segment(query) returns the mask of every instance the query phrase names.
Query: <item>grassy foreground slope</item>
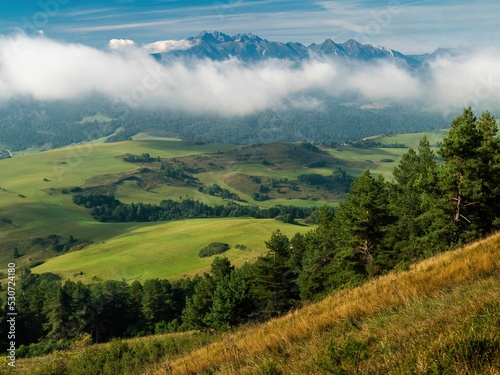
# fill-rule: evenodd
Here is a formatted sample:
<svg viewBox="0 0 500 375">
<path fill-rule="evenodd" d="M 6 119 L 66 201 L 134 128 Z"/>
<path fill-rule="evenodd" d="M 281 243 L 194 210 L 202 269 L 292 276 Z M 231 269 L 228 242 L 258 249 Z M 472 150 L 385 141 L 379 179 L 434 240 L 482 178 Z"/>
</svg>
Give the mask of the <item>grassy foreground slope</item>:
<svg viewBox="0 0 500 375">
<path fill-rule="evenodd" d="M 499 374 L 500 367 L 500 233 L 487 239 L 453 252 L 443 254 L 418 264 L 409 271 L 384 276 L 355 289 L 342 291 L 319 302 L 264 324 L 241 329 L 224 337 L 224 339 L 176 359 L 166 358 L 174 374 L 353 374 Z M 164 374 L 158 367 L 149 374 Z"/>
<path fill-rule="evenodd" d="M 251 374 L 260 375 L 299 374 L 303 375 L 338 374 L 498 374 L 500 370 L 500 233 L 484 240 L 455 251 L 442 254 L 415 265 L 409 270 L 374 279 L 355 289 L 341 291 L 318 302 L 263 324 L 250 325 L 222 335 L 209 336 L 193 333 L 149 337 L 88 346 L 75 345 L 72 350 L 52 354 L 43 358 L 19 359 L 15 373 L 24 374 L 147 374 L 151 375 L 170 374 Z M 6 366 L 1 366 L 0 373 L 7 373 Z"/>
</svg>

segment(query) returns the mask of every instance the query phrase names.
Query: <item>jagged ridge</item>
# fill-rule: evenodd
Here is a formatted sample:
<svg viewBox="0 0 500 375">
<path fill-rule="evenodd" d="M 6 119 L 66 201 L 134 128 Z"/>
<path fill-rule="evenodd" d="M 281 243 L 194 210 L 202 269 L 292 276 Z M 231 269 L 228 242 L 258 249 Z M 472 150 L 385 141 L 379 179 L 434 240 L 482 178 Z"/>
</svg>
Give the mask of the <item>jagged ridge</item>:
<svg viewBox="0 0 500 375">
<path fill-rule="evenodd" d="M 172 56 L 185 57 L 207 58 L 218 61 L 235 58 L 245 62 L 254 62 L 272 58 L 289 60 L 295 62 L 315 57 L 332 57 L 365 61 L 385 59 L 401 63 L 413 68 L 417 68 L 430 59 L 442 54 L 452 54 L 457 52 L 441 48 L 431 54 L 417 55 L 407 55 L 395 50 L 370 44 L 362 44 L 355 40 L 351 39 L 343 43 L 337 43 L 329 39 L 320 44 L 311 44 L 307 46 L 296 42 L 285 43 L 266 40 L 251 33 L 238 34 L 231 36 L 218 31 L 211 32 L 203 31 L 198 36 L 187 38 L 192 45 L 190 49 L 171 51 L 155 54 L 155 57 L 161 60 Z"/>
</svg>

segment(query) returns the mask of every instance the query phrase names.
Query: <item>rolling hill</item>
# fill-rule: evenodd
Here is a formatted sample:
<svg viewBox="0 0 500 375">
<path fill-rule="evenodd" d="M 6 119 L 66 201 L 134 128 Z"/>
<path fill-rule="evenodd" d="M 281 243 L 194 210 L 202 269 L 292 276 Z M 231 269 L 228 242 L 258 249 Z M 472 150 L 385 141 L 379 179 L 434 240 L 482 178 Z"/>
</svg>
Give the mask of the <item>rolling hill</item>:
<svg viewBox="0 0 500 375">
<path fill-rule="evenodd" d="M 84 340 L 70 351 L 56 353 L 46 357 L 20 360 L 18 365 L 20 374 L 45 374 L 57 370 L 61 374 L 123 374 L 142 373 L 154 375 L 165 374 L 422 374 L 495 374 L 500 370 L 500 264 L 498 260 L 500 233 L 455 251 L 444 253 L 417 264 L 406 271 L 395 272 L 370 280 L 360 287 L 339 291 L 322 300 L 262 324 L 252 324 L 222 335 L 206 336 L 199 333 L 186 333 L 122 341 L 86 347 Z"/>
<path fill-rule="evenodd" d="M 136 280 L 141 281 L 154 278 L 166 278 L 173 279 L 183 275 L 190 275 L 194 273 L 209 272 L 213 257 L 199 258 L 198 253 L 203 247 L 212 242 L 228 242 L 233 248 L 224 254 L 236 265 L 254 261 L 265 250 L 264 241 L 278 228 L 291 237 L 297 232 L 304 232 L 311 229 L 311 226 L 286 225 L 271 219 L 194 219 L 163 223 L 151 223 L 122 226 L 123 232 L 112 239 L 91 245 L 80 251 L 74 251 L 50 259 L 42 265 L 32 269 L 34 273 L 52 272 L 60 275 L 64 278 L 90 282 L 110 279 L 131 281 Z M 234 246 L 239 244 L 244 245 L 244 250 L 235 249 Z"/>
<path fill-rule="evenodd" d="M 279 204 L 306 207 L 336 204 L 343 199 L 343 193 L 324 186 L 309 185 L 298 180 L 300 175 L 308 174 L 329 176 L 339 167 L 354 177 L 366 168 L 390 178 L 392 169 L 406 149 L 377 147 L 363 148 L 346 146 L 331 148 L 314 148 L 301 143 L 280 143 L 245 146 L 192 143 L 146 136 L 142 134 L 133 140 L 116 143 L 90 143 L 38 153 L 19 155 L 0 161 L 2 178 L 0 194 L 0 260 L 11 262 L 14 249 L 18 248 L 21 257 L 15 260 L 21 266 L 31 266 L 56 256 L 54 260 L 34 270 L 60 272 L 66 277 L 77 277 L 82 280 L 107 277 L 133 279 L 141 277 L 173 277 L 178 272 L 190 274 L 194 270 L 204 270 L 209 265 L 198 259 L 187 268 L 183 266 L 200 248 L 204 231 L 196 229 L 215 227 L 220 222 L 230 244 L 247 244 L 253 250 L 233 256 L 236 263 L 254 259 L 273 230 L 280 228 L 288 235 L 308 228 L 273 221 L 258 221 L 263 224 L 255 229 L 255 220 L 246 218 L 219 221 L 215 219 L 182 223 L 100 223 L 93 219 L 87 210 L 72 203 L 72 188 L 94 189 L 112 194 L 124 203 L 140 202 L 157 204 L 164 199 L 196 199 L 211 205 L 229 202 L 216 193 L 208 194 L 205 190 L 216 185 L 241 198 L 238 203 L 269 207 Z M 191 227 L 189 240 L 172 240 L 172 255 L 165 255 L 166 244 L 171 238 L 160 236 L 165 231 L 181 232 L 184 225 Z M 118 270 L 117 266 L 110 266 L 104 263 L 96 267 L 98 257 L 112 261 L 122 248 L 121 266 L 126 259 L 133 263 L 139 258 L 144 259 L 144 263 Z M 173 169 L 181 166 L 189 179 L 186 184 L 185 178 L 159 178 L 162 166 Z M 423 134 L 392 136 L 387 143 L 402 142 L 413 148 Z M 150 163 L 135 163 L 123 161 L 126 155 L 140 155 L 148 152 L 154 161 Z M 161 253 L 168 268 L 156 263 L 149 272 L 144 272 L 149 258 Z M 52 249 L 55 241 L 64 246 L 73 247 L 73 251 L 63 254 Z M 261 189 L 269 199 L 258 202 L 253 194 Z M 135 246 L 138 254 L 125 256 Z M 440 138 L 442 134 L 427 133 L 426 136 Z M 173 254 L 183 253 L 179 259 Z M 87 260 L 81 264 L 82 256 Z M 239 239 L 234 233 L 240 233 Z"/>
<path fill-rule="evenodd" d="M 446 253 L 418 264 L 411 270 L 378 278 L 356 289 L 342 291 L 307 307 L 261 325 L 240 330 L 218 342 L 172 361 L 173 374 L 202 373 L 208 371 L 223 374 L 280 373 L 284 374 L 355 373 L 383 373 L 387 374 L 425 372 L 462 374 L 471 373 L 494 373 L 500 369 L 500 277 L 500 264 L 498 260 L 500 238 L 499 234 L 454 252 Z M 157 369 L 153 374 L 161 374 Z"/>
</svg>

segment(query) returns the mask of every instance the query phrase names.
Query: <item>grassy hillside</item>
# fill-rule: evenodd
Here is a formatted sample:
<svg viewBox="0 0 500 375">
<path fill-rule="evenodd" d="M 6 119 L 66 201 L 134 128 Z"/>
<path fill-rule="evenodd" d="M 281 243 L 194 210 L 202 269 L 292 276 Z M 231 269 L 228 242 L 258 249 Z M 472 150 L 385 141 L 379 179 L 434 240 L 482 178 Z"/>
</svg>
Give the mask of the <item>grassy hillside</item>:
<svg viewBox="0 0 500 375">
<path fill-rule="evenodd" d="M 146 338 L 84 348 L 76 346 L 73 351 L 54 354 L 43 358 L 18 360 L 18 374 L 50 374 L 57 370 L 59 374 L 123 374 L 144 373 L 153 375 L 168 374 L 432 374 L 497 374 L 500 370 L 500 264 L 498 258 L 500 246 L 500 233 L 489 238 L 456 251 L 445 253 L 415 265 L 408 271 L 390 274 L 373 280 L 355 289 L 341 291 L 323 300 L 263 324 L 251 325 L 220 336 L 204 336 L 196 333 Z"/>
<path fill-rule="evenodd" d="M 407 145 L 409 147 L 418 147 L 418 145 L 423 136 L 427 137 L 431 145 L 435 145 L 436 143 L 441 142 L 444 136 L 448 135 L 448 129 L 442 129 L 433 132 L 415 133 L 400 134 L 383 136 L 379 139 L 381 143 L 386 144 L 390 144 L 399 143 Z"/>
<path fill-rule="evenodd" d="M 23 256 L 15 260 L 19 267 L 61 255 L 51 250 L 47 236 L 57 236 L 59 242 L 69 241 L 70 236 L 77 239 L 80 252 L 68 254 L 41 267 L 45 272 L 51 267 L 69 277 L 77 274 L 82 280 L 105 275 L 129 279 L 145 276 L 142 266 L 128 266 L 125 258 L 134 261 L 134 256 L 127 258 L 123 255 L 119 263 L 125 271 L 96 266 L 95 256 L 108 252 L 114 257 L 121 251 L 125 253 L 134 246 L 139 245 L 138 252 L 154 256 L 165 248 L 166 239 L 157 234 L 172 227 L 167 224 L 106 224 L 95 221 L 84 208 L 74 205 L 68 190 L 74 187 L 99 188 L 104 192 L 111 192 L 124 203 L 138 202 L 157 203 L 164 199 L 177 200 L 191 198 L 213 205 L 224 203 L 225 199 L 201 192 L 197 187 L 208 187 L 215 184 L 236 194 L 247 204 L 269 207 L 279 204 L 292 205 L 303 207 L 320 206 L 326 203 L 334 205 L 343 199 L 343 192 L 322 186 L 311 186 L 297 180 L 301 174 L 318 174 L 329 177 L 335 168 L 341 167 L 355 177 L 366 168 L 389 177 L 392 170 L 406 149 L 341 147 L 316 149 L 301 146 L 309 145 L 280 143 L 265 145 L 245 146 L 189 143 L 171 139 L 164 139 L 140 134 L 131 141 L 110 144 L 92 143 L 43 152 L 23 155 L 0 161 L 0 262 L 11 262 L 15 246 Z M 266 223 L 254 231 L 251 221 L 242 220 L 232 226 L 225 223 L 220 226 L 231 241 L 241 234 L 253 249 L 258 248 L 278 224 Z M 182 178 L 158 180 L 161 163 L 172 169 L 181 166 L 190 172 L 190 184 Z M 414 147 L 423 134 L 377 137 L 380 143 L 403 143 Z M 182 243 L 186 246 L 185 254 L 193 254 L 201 243 L 203 232 L 198 231 L 199 236 L 171 243 L 177 253 Z M 140 155 L 148 152 L 155 162 L 146 164 L 126 162 L 122 158 L 127 154 Z M 268 200 L 255 200 L 253 193 L 263 187 L 267 190 Z M 156 276 L 174 274 L 158 266 L 147 275 Z M 74 266 L 83 253 L 90 255 L 83 266 Z M 168 260 L 168 269 L 186 271 L 183 266 L 171 265 L 173 255 Z M 286 233 L 290 234 L 301 229 L 280 224 Z M 239 261 L 254 259 L 255 254 L 246 253 Z M 437 141 L 442 134 L 425 134 Z M 82 250 L 80 242 L 94 242 Z M 142 173 L 146 168 L 154 170 L 158 173 Z M 193 265 L 205 268 L 205 264 L 194 261 Z"/>
<path fill-rule="evenodd" d="M 366 163 L 366 168 L 369 168 L 373 174 L 381 174 L 388 179 L 392 179 L 392 171 L 397 165 L 403 154 L 407 152 L 409 148 L 417 148 L 421 139 L 426 135 L 432 148 L 436 151 L 435 145 L 442 141 L 443 137 L 447 135 L 448 131 L 444 129 L 433 132 L 414 133 L 391 135 L 379 135 L 366 138 L 366 140 L 371 140 L 386 145 L 400 144 L 407 146 L 404 148 L 397 148 L 375 147 L 366 148 L 350 147 L 337 147 L 328 149 L 328 152 L 334 157 L 353 162 Z M 360 170 L 348 166 L 345 170 L 354 175 L 360 174 Z"/>
<path fill-rule="evenodd" d="M 138 140 L 109 144 L 89 144 L 16 157 L 1 161 L 0 206 L 0 259 L 5 263 L 13 261 L 13 249 L 17 246 L 22 256 L 14 261 L 20 266 L 55 257 L 52 261 L 37 268 L 34 272 L 58 272 L 66 277 L 86 281 L 111 278 L 132 280 L 153 277 L 171 277 L 205 270 L 211 264 L 211 259 L 198 259 L 197 252 L 209 242 L 208 233 L 215 239 L 235 245 L 243 244 L 249 249 L 244 251 L 231 250 L 227 255 L 237 264 L 252 260 L 264 250 L 264 242 L 275 229 L 280 228 L 289 235 L 311 229 L 304 226 L 294 226 L 271 220 L 258 221 L 251 219 L 184 221 L 173 223 L 100 223 L 93 219 L 86 210 L 72 203 L 70 194 L 64 193 L 64 189 L 76 186 L 91 186 L 113 178 L 109 176 L 134 174 L 142 166 L 122 161 L 120 155 L 149 153 L 153 156 L 166 160 L 204 154 L 216 155 L 240 147 L 232 145 L 205 145 L 139 136 Z M 133 181 L 125 181 L 114 186 L 116 196 L 124 202 L 146 202 L 157 203 L 164 199 L 194 198 L 210 204 L 221 204 L 223 200 L 186 187 L 181 183 L 170 185 L 160 185 L 147 189 Z M 77 246 L 77 250 L 63 255 L 51 250 L 49 236 L 59 236 L 58 242 L 68 241 L 70 235 L 80 241 L 93 241 L 89 246 Z"/>
<path fill-rule="evenodd" d="M 87 246 L 84 250 L 71 252 L 51 259 L 44 264 L 33 269 L 35 273 L 51 272 L 59 274 L 66 278 L 80 280 L 85 282 L 110 279 L 133 281 L 154 278 L 174 278 L 180 275 L 188 275 L 194 272 L 209 271 L 214 257 L 200 258 L 197 253 L 211 242 L 226 242 L 233 248 L 224 253 L 235 265 L 240 265 L 247 261 L 253 261 L 266 250 L 264 241 L 269 238 L 274 230 L 280 228 L 283 233 L 292 236 L 297 232 L 311 230 L 310 226 L 301 226 L 286 224 L 271 219 L 267 220 L 244 219 L 195 219 L 164 223 L 128 224 L 107 224 L 120 227 L 115 237 L 109 240 Z M 238 244 L 244 245 L 246 249 L 242 251 L 233 247 Z"/>
<path fill-rule="evenodd" d="M 69 194 L 60 194 L 61 190 L 68 187 L 85 185 L 88 180 L 101 175 L 120 173 L 131 173 L 138 169 L 137 165 L 126 163 L 115 157 L 129 153 L 139 153 L 146 152 L 166 158 L 179 157 L 195 154 L 230 150 L 238 146 L 224 145 L 194 145 L 176 141 L 154 140 L 132 141 L 110 144 L 88 144 L 15 157 L 1 161 L 0 202 L 0 260 L 4 262 L 12 261 L 12 251 L 15 246 L 21 249 L 21 254 L 29 252 L 28 256 L 21 257 L 16 261 L 20 265 L 55 255 L 42 246 L 33 246 L 31 240 L 53 234 L 66 238 L 72 234 L 75 238 L 97 242 L 106 241 L 126 232 L 129 226 L 111 225 L 104 225 L 91 218 L 87 211 L 73 204 Z"/>
<path fill-rule="evenodd" d="M 447 374 L 498 373 L 500 365 L 500 263 L 498 259 L 500 244 L 500 233 L 492 237 L 459 250 L 441 255 L 418 264 L 409 271 L 378 278 L 356 289 L 342 291 L 322 301 L 262 325 L 245 328 L 227 336 L 221 341 L 172 361 L 173 374 L 207 373 L 228 374 L 311 374 L 329 373 L 398 374 L 420 373 Z M 162 373 L 157 369 L 153 374 Z"/>
</svg>

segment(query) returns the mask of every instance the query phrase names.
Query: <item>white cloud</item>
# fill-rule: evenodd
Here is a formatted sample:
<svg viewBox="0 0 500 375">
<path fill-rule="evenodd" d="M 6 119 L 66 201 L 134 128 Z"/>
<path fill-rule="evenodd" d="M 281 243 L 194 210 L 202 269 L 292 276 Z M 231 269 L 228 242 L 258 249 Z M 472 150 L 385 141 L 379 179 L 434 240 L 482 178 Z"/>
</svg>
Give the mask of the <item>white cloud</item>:
<svg viewBox="0 0 500 375">
<path fill-rule="evenodd" d="M 206 111 L 231 115 L 242 115 L 268 109 L 304 108 L 311 110 L 321 109 L 321 95 L 327 95 L 338 98 L 355 95 L 365 102 L 413 103 L 447 113 L 469 104 L 482 109 L 496 107 L 500 101 L 500 75 L 497 68 L 500 63 L 500 54 L 492 51 L 458 58 L 442 57 L 432 62 L 426 75 L 422 77 L 391 63 L 342 63 L 331 60 L 316 60 L 305 62 L 298 66 L 279 60 L 270 60 L 252 65 L 244 64 L 235 59 L 222 62 L 204 60 L 186 61 L 177 60 L 164 65 L 160 64 L 140 48 L 123 48 L 137 45 L 131 40 L 116 40 L 110 44 L 111 50 L 104 51 L 77 44 L 60 43 L 46 38 L 18 37 L 0 38 L 0 99 L 5 100 L 22 96 L 27 96 L 42 100 L 71 99 L 98 93 L 119 101 L 133 108 L 153 106 L 199 112 Z M 185 41 L 174 42 L 165 41 L 156 48 L 186 47 Z"/>
<path fill-rule="evenodd" d="M 453 104 L 465 107 L 470 105 L 479 109 L 498 109 L 500 100 L 500 72 L 497 70 L 500 63 L 500 54 L 494 52 L 473 54 L 467 58 L 458 58 L 454 59 L 444 58 L 439 58 L 434 61 L 431 66 L 432 75 L 429 84 L 429 99 L 431 103 L 431 107 L 437 109 L 447 112 L 453 110 Z"/>
<path fill-rule="evenodd" d="M 133 40 L 127 39 L 111 39 L 108 43 L 108 47 L 113 50 L 117 50 L 119 51 L 133 47 L 141 48 L 141 49 L 150 54 L 155 53 L 160 53 L 172 51 L 177 50 L 186 50 L 192 48 L 194 44 L 187 40 L 169 40 L 159 41 L 138 46 Z"/>
<path fill-rule="evenodd" d="M 109 48 L 115 50 L 122 50 L 122 49 L 131 47 L 135 46 L 135 42 L 133 40 L 125 39 L 111 39 L 108 43 Z"/>
<path fill-rule="evenodd" d="M 176 50 L 185 50 L 189 49 L 193 47 L 193 43 L 187 40 L 166 40 L 162 41 L 159 41 L 143 45 L 142 48 L 150 53 L 161 53 Z"/>
</svg>

